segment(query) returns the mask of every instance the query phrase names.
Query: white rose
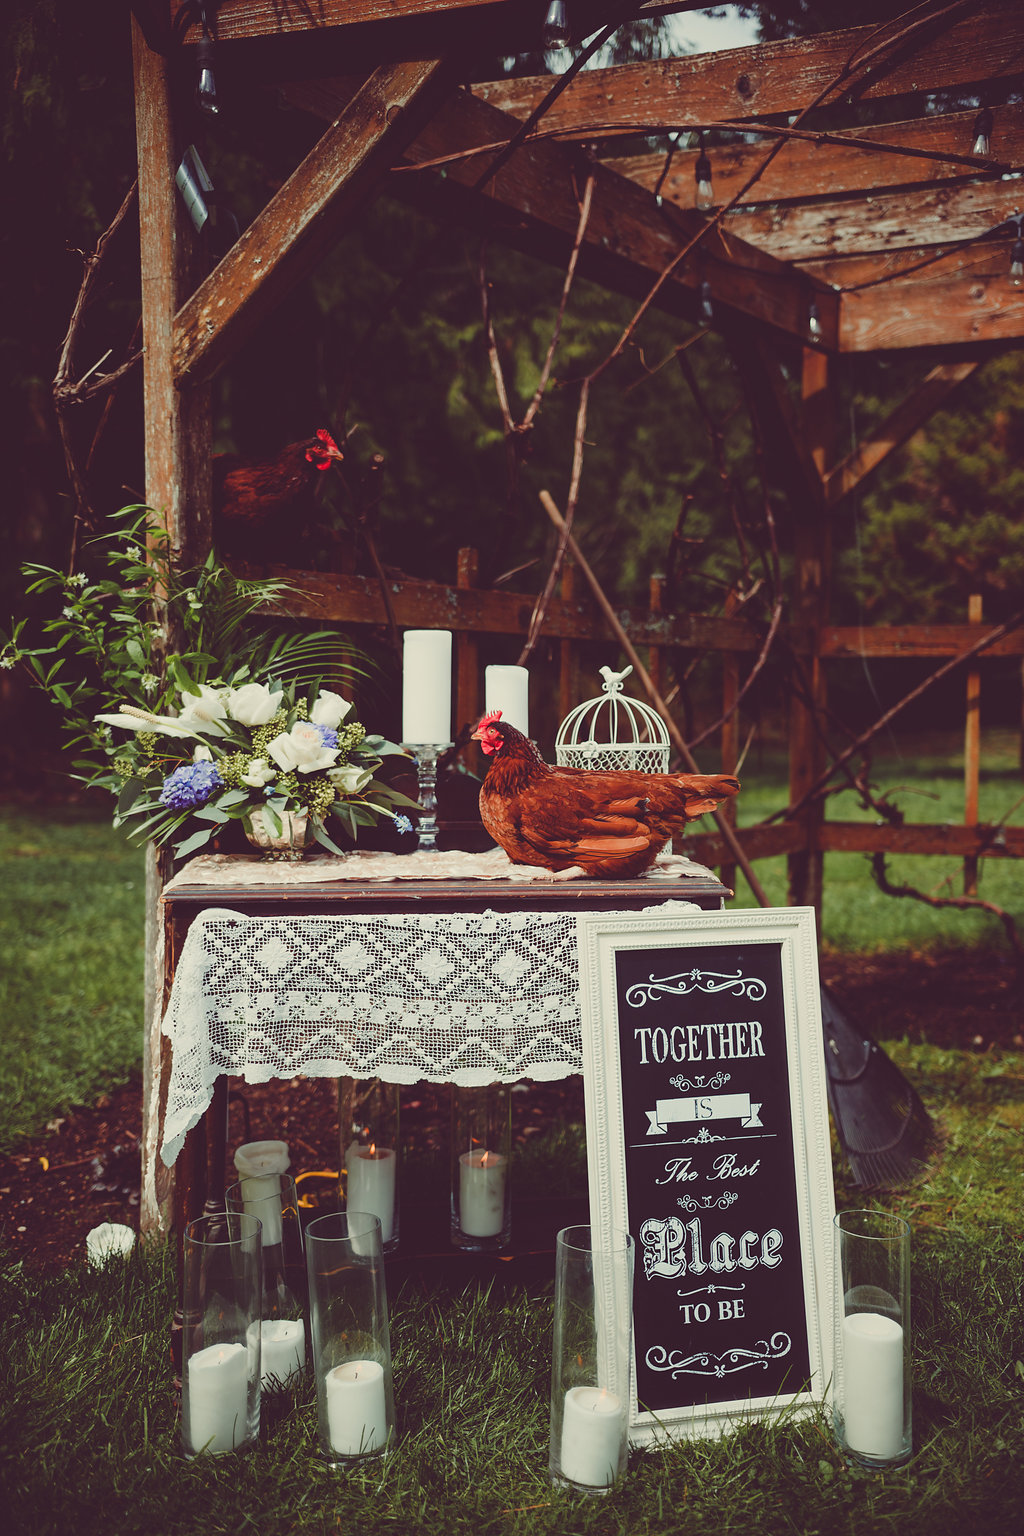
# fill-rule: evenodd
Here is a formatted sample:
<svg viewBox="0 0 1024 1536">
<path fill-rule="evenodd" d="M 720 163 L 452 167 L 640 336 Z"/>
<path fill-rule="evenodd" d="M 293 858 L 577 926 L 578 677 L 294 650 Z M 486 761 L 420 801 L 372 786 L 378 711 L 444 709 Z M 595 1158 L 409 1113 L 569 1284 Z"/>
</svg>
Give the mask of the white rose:
<svg viewBox="0 0 1024 1536">
<path fill-rule="evenodd" d="M 277 712 L 281 695 L 272 692 L 265 684 L 251 682 L 228 692 L 226 703 L 228 714 L 235 720 L 244 725 L 252 727 L 267 724 Z"/>
<path fill-rule="evenodd" d="M 336 761 L 339 749 L 325 747 L 315 724 L 311 722 L 297 722 L 288 733 L 283 733 L 272 740 L 267 747 L 269 756 L 285 771 L 294 770 L 306 774 L 332 767 Z"/>
<path fill-rule="evenodd" d="M 349 764 L 328 771 L 328 778 L 338 792 L 344 794 L 356 794 L 366 787 L 372 778 L 372 770 Z"/>
<path fill-rule="evenodd" d="M 333 691 L 325 689 L 321 691 L 310 712 L 310 719 L 315 724 L 323 725 L 335 730 L 350 712 L 353 707 L 352 703 Z"/>
<path fill-rule="evenodd" d="M 226 690 L 205 685 L 199 685 L 199 695 L 188 693 L 182 695 L 183 701 L 178 717 L 180 722 L 200 727 L 208 733 L 220 734 L 221 729 L 219 722 L 227 718 L 227 712 L 223 699 Z"/>
<path fill-rule="evenodd" d="M 212 762 L 213 758 L 210 750 L 207 746 L 200 744 L 195 747 L 193 754 L 193 762 Z"/>
<path fill-rule="evenodd" d="M 276 777 L 277 770 L 270 768 L 266 758 L 258 758 L 251 761 L 248 772 L 241 776 L 241 782 L 251 787 L 262 788 Z"/>
</svg>

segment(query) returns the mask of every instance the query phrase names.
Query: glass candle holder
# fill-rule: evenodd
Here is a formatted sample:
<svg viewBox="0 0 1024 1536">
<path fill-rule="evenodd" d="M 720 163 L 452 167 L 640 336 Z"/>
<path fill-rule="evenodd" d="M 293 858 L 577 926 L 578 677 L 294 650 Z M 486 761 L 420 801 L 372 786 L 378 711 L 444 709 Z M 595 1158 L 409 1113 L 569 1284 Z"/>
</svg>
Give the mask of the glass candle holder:
<svg viewBox="0 0 1024 1536">
<path fill-rule="evenodd" d="M 261 1233 L 260 1221 L 249 1214 L 229 1212 L 203 1216 L 189 1223 L 183 1238 L 182 1437 L 186 1455 L 217 1454 L 247 1449 L 257 1440 L 260 1422 L 260 1322 L 262 1306 Z"/>
<path fill-rule="evenodd" d="M 399 1086 L 376 1079 L 362 1081 L 344 1077 L 339 1083 L 339 1120 L 341 1160 L 340 1199 L 343 1209 L 373 1213 L 380 1218 L 383 1252 L 390 1253 L 397 1249 L 400 1235 L 399 1176 L 400 1159 Z"/>
<path fill-rule="evenodd" d="M 306 1278 L 302 1233 L 299 1219 L 295 1180 L 289 1173 L 243 1178 L 225 1190 L 225 1207 L 230 1212 L 246 1212 L 261 1220 L 262 1307 L 261 1322 L 261 1389 L 289 1384 L 304 1371 L 306 1360 Z"/>
<path fill-rule="evenodd" d="M 912 1448 L 910 1358 L 910 1228 L 906 1221 L 894 1215 L 870 1210 L 855 1210 L 835 1215 L 837 1290 L 835 1372 L 833 1411 L 836 1439 L 846 1454 L 861 1465 L 877 1468 L 900 1465 L 910 1457 Z"/>
<path fill-rule="evenodd" d="M 323 1215 L 313 1220 L 305 1230 L 313 1365 L 316 1380 L 319 1452 L 330 1466 L 343 1467 L 390 1450 L 395 1442 L 395 1412 L 380 1218 L 372 1214 L 353 1211 Z"/>
<path fill-rule="evenodd" d="M 565 1228 L 556 1237 L 549 1466 L 552 1481 L 595 1494 L 605 1494 L 625 1466 L 627 1460 L 632 1321 L 633 1241 L 629 1234 L 612 1230 L 596 1244 L 590 1225 Z"/>
<path fill-rule="evenodd" d="M 451 1241 L 457 1248 L 473 1251 L 499 1251 L 509 1246 L 511 1230 L 511 1090 L 508 1084 L 497 1082 L 477 1087 L 451 1087 Z"/>
</svg>

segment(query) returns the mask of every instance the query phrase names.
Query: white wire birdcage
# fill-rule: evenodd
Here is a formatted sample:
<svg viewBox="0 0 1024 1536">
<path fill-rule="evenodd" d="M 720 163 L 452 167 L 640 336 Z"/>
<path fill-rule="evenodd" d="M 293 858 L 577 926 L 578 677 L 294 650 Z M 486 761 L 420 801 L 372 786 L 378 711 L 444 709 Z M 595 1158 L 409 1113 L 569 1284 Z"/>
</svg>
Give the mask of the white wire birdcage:
<svg viewBox="0 0 1024 1536">
<path fill-rule="evenodd" d="M 604 679 L 602 695 L 576 706 L 560 725 L 556 738 L 556 761 L 559 766 L 597 770 L 629 769 L 652 773 L 668 771 L 670 748 L 667 728 L 659 713 L 642 701 L 623 696 L 623 682 L 634 669 L 629 666 L 619 674 L 606 667 L 599 669 Z"/>
</svg>

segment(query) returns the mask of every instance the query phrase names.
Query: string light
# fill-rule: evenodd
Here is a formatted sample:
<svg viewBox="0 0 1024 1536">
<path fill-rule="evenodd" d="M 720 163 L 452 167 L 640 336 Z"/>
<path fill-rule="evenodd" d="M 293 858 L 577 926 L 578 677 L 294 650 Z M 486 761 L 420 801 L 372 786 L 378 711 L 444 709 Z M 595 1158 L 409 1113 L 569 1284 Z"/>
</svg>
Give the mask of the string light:
<svg viewBox="0 0 1024 1536">
<path fill-rule="evenodd" d="M 1016 224 L 1016 238 L 1011 249 L 1011 256 L 1010 275 L 1018 287 L 1024 277 L 1024 232 L 1024 214 L 1008 221 Z"/>
<path fill-rule="evenodd" d="M 993 127 L 993 115 L 990 109 L 984 108 L 977 113 L 974 125 L 974 139 L 972 147 L 972 154 L 987 157 L 991 154 L 991 138 Z"/>
<path fill-rule="evenodd" d="M 570 41 L 570 35 L 567 6 L 564 0 L 552 0 L 548 6 L 542 30 L 542 48 L 551 50 L 567 47 Z"/>
<path fill-rule="evenodd" d="M 213 67 L 215 52 L 215 39 L 207 18 L 207 8 L 205 4 L 200 4 L 200 15 L 202 32 L 196 48 L 196 60 L 199 71 L 196 93 L 196 101 L 201 111 L 211 116 L 219 115 L 219 108 Z"/>
<path fill-rule="evenodd" d="M 700 321 L 702 325 L 711 323 L 714 316 L 711 285 L 706 279 L 701 282 L 700 289 Z"/>
<path fill-rule="evenodd" d="M 695 163 L 694 173 L 696 186 L 696 207 L 700 210 L 705 211 L 711 208 L 714 202 L 714 193 L 712 183 L 712 167 L 701 136 L 700 145 L 700 152 Z"/>
<path fill-rule="evenodd" d="M 808 335 L 812 342 L 820 342 L 823 335 L 819 309 L 816 301 L 812 299 L 808 308 Z"/>
</svg>

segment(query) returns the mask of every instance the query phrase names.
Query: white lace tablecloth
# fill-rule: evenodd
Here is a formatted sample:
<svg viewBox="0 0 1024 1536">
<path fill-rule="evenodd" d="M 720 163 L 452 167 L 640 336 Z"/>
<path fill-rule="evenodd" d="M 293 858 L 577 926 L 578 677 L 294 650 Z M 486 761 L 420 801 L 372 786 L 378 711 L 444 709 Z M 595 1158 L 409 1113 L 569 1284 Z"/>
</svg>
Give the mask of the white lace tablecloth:
<svg viewBox="0 0 1024 1536">
<path fill-rule="evenodd" d="M 471 1085 L 497 1080 L 556 1079 L 583 1070 L 575 914 L 547 912 L 265 917 L 208 907 L 193 920 L 178 962 L 163 1027 L 173 1046 L 161 1150 L 164 1163 L 173 1165 L 186 1135 L 207 1110 L 219 1074 L 239 1075 L 252 1084 L 297 1075 L 375 1077 L 402 1084 L 423 1080 Z M 677 901 L 645 909 L 654 913 L 693 905 Z"/>
</svg>

